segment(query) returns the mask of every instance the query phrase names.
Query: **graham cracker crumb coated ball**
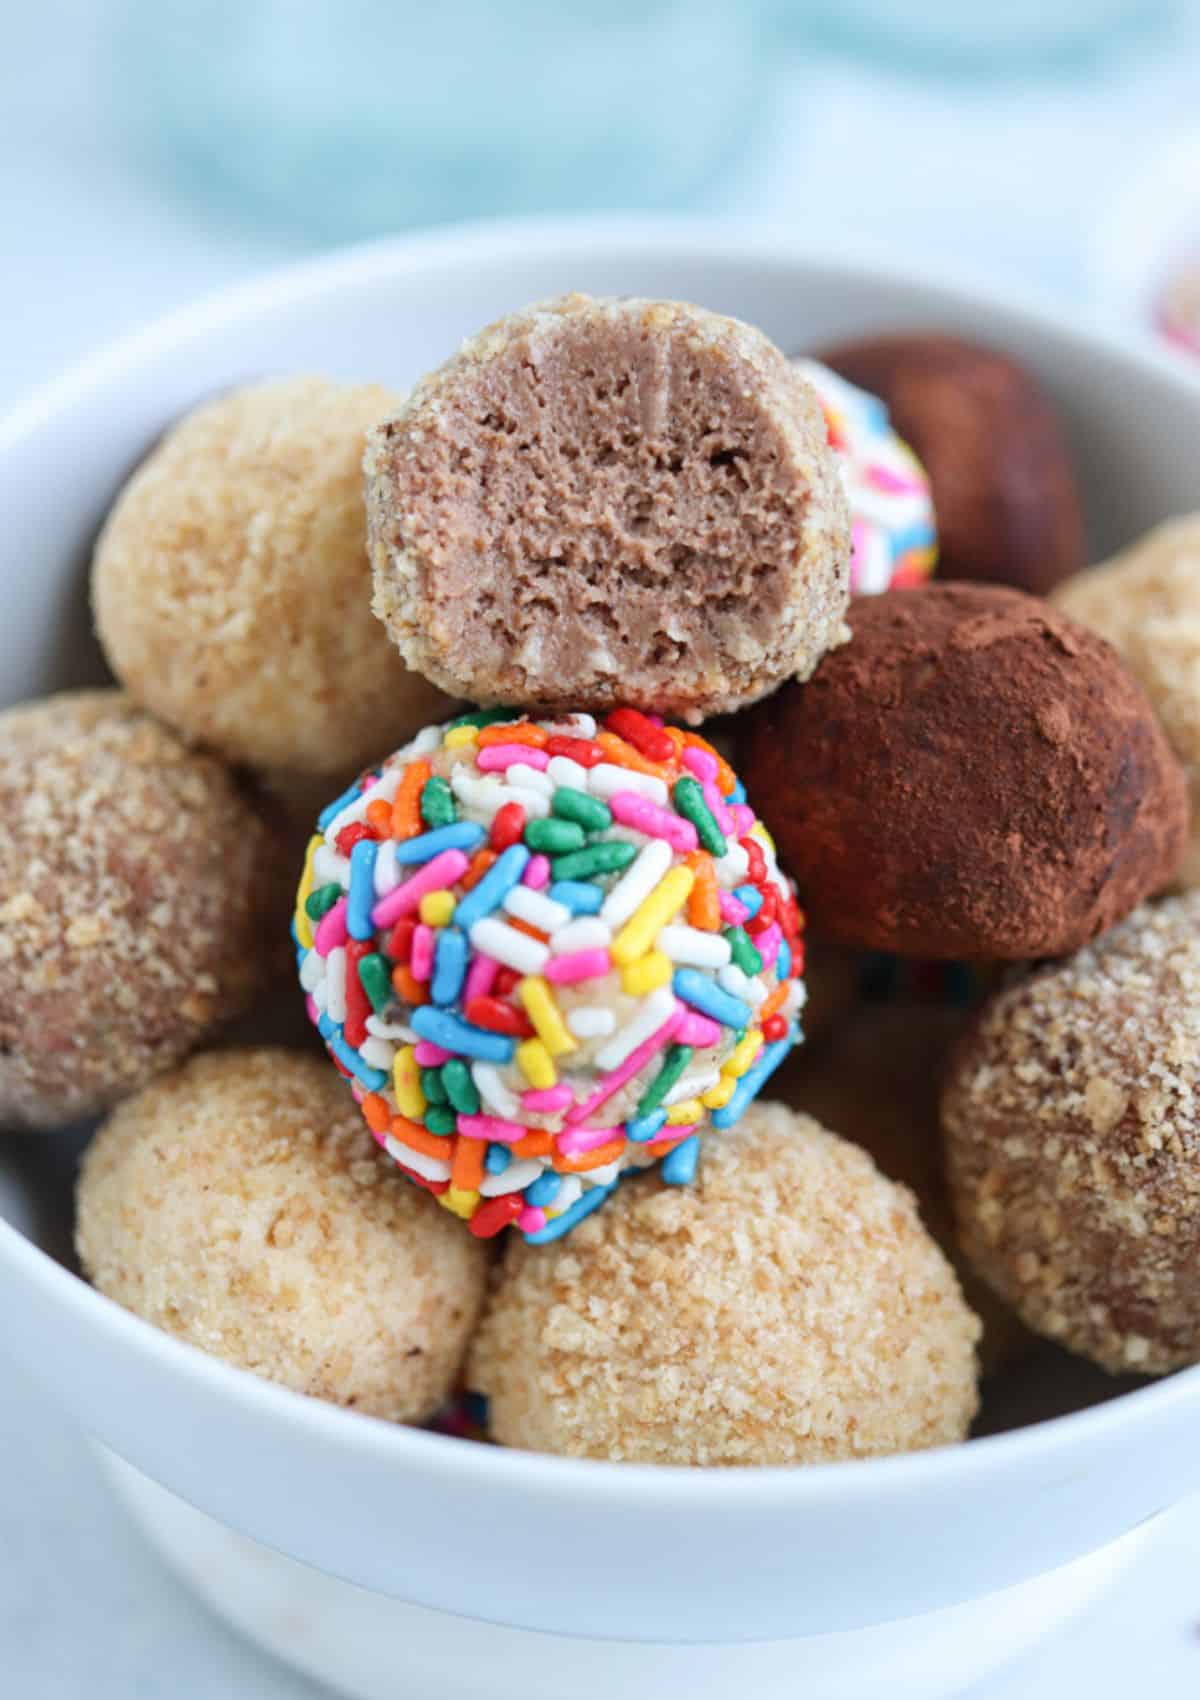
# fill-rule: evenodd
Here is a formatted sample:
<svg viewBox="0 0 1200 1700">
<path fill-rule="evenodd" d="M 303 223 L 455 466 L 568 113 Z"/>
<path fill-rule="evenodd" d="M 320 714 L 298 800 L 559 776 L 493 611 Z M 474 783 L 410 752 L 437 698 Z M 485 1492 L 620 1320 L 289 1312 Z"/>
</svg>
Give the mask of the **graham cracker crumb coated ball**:
<svg viewBox="0 0 1200 1700">
<path fill-rule="evenodd" d="M 178 1339 L 297 1391 L 389 1420 L 415 1422 L 429 1418 L 450 1391 L 481 1302 L 486 1278 L 486 1253 L 425 1195 L 404 1182 L 375 1152 L 336 1077 L 319 1061 L 277 1049 L 200 1056 L 117 1109 L 85 1155 L 78 1191 L 77 1246 L 84 1271 L 102 1293 Z"/>
<path fill-rule="evenodd" d="M 395 417 L 371 431 L 365 464 L 376 608 L 408 662 L 450 691 L 478 702 L 597 709 L 626 704 L 692 720 L 746 705 L 794 673 L 806 678 L 826 649 L 843 639 L 851 539 L 845 500 L 816 394 L 760 331 L 682 303 L 571 295 L 517 312 L 482 332 L 417 386 Z"/>
<path fill-rule="evenodd" d="M 114 672 L 135 698 L 192 738 L 236 762 L 324 773 L 356 768 L 445 710 L 443 695 L 404 666 L 372 614 L 360 462 L 367 428 L 397 406 L 397 396 L 380 387 L 339 385 L 314 377 L 299 377 L 242 388 L 197 408 L 167 433 L 122 491 L 98 540 L 93 571 L 93 600 L 99 636 Z"/>
<path fill-rule="evenodd" d="M 98 1112 L 170 1066 L 247 1004 L 285 960 L 268 942 L 285 923 L 283 870 L 263 824 L 217 762 L 193 751 L 117 691 L 98 691 L 50 697 L 0 713 L 0 1125 L 55 1126 Z"/>
<path fill-rule="evenodd" d="M 629 1183 L 567 1239 L 545 1248 L 510 1245 L 469 1359 L 468 1383 L 488 1397 L 492 1437 L 506 1445 L 604 1459 L 692 1465 L 794 1464 L 899 1452 L 962 1440 L 977 1407 L 975 1346 L 980 1330 L 944 1257 L 922 1227 L 910 1192 L 882 1178 L 865 1153 L 783 1106 L 759 1103 L 729 1132 L 709 1145 L 694 1186 L 676 1190 L 649 1176 Z"/>
<path fill-rule="evenodd" d="M 1029 1326 L 1113 1371 L 1161 1373 L 1200 1360 L 1200 893 L 1141 909 L 1093 946 L 1035 974 L 991 1000 L 958 1051 L 947 1076 L 942 1109 L 950 1180 L 963 1248 L 980 1275 L 1013 1304 Z"/>
</svg>

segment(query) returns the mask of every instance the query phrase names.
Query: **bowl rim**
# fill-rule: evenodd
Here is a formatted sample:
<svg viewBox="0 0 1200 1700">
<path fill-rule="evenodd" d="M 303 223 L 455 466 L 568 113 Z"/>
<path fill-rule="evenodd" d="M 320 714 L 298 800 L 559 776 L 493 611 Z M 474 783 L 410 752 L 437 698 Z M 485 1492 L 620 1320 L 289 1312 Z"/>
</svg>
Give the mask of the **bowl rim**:
<svg viewBox="0 0 1200 1700">
<path fill-rule="evenodd" d="M 0 1270 L 74 1312 L 75 1321 L 160 1364 L 164 1371 L 329 1447 L 349 1448 L 382 1467 L 419 1469 L 427 1476 L 474 1478 L 483 1489 L 498 1476 L 511 1488 L 559 1489 L 579 1501 L 625 1502 L 631 1511 L 730 1508 L 780 1516 L 833 1503 L 866 1500 L 1004 1474 L 1072 1446 L 1108 1440 L 1117 1430 L 1147 1429 L 1200 1399 L 1200 1364 L 1086 1409 L 967 1442 L 913 1453 L 804 1466 L 750 1466 L 716 1469 L 579 1459 L 486 1445 L 362 1415 L 277 1385 L 173 1338 L 101 1295 L 5 1220 L 0 1218 Z M 1117 331 L 1098 315 L 1076 312 L 1028 289 L 983 283 L 968 270 L 941 267 L 934 283 L 884 249 L 863 243 L 809 243 L 755 221 L 648 215 L 480 221 L 374 241 L 280 266 L 176 309 L 87 356 L 0 414 L 0 457 L 133 367 L 269 308 L 299 304 L 352 284 L 438 266 L 528 257 L 537 248 L 584 261 L 589 251 L 615 257 L 753 262 L 842 275 L 920 293 L 932 319 L 941 308 L 979 308 L 1074 349 L 1121 358 L 1200 401 L 1200 376 L 1142 331 Z"/>
</svg>

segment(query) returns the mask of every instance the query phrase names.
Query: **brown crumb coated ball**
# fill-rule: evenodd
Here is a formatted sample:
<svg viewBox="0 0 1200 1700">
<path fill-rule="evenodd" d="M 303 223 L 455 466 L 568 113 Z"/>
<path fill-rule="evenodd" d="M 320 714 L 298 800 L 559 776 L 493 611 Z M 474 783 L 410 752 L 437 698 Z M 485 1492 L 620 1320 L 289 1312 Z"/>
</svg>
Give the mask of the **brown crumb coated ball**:
<svg viewBox="0 0 1200 1700">
<path fill-rule="evenodd" d="M 84 1272 L 102 1293 L 180 1340 L 297 1391 L 392 1421 L 427 1420 L 452 1389 L 486 1283 L 487 1253 L 457 1221 L 380 1157 L 336 1074 L 316 1059 L 270 1049 L 203 1055 L 122 1105 L 106 1122 L 85 1155 L 78 1189 L 77 1246 Z"/>
<path fill-rule="evenodd" d="M 938 528 L 940 578 L 1005 583 L 1041 595 L 1084 564 L 1085 554 L 1080 495 L 1061 425 L 1052 403 L 1030 371 L 999 353 L 950 335 L 897 334 L 863 339 L 820 352 L 818 358 L 850 381 L 880 397 L 888 407 L 893 429 L 911 446 L 929 475 Z"/>
<path fill-rule="evenodd" d="M 99 636 L 114 672 L 135 698 L 190 737 L 236 762 L 327 774 L 358 767 L 402 742 L 425 723 L 444 717 L 445 699 L 433 686 L 407 671 L 372 614 L 360 461 L 367 428 L 397 405 L 397 396 L 378 386 L 345 386 L 305 376 L 243 388 L 195 409 L 167 434 L 121 492 L 97 544 L 91 590 Z"/>
<path fill-rule="evenodd" d="M 1055 593 L 1056 604 L 1113 644 L 1144 688 L 1187 775 L 1192 813 L 1192 834 L 1178 881 L 1185 888 L 1200 886 L 1200 513 L 1160 525 L 1135 545 L 1105 563 L 1068 579 Z"/>
<path fill-rule="evenodd" d="M 538 704 L 545 709 L 633 705 L 692 720 L 749 704 L 789 675 L 807 676 L 827 648 L 843 639 L 850 547 L 845 500 L 815 394 L 764 335 L 748 326 L 683 303 L 570 296 L 525 309 L 488 328 L 417 386 L 397 415 L 371 432 L 365 464 L 376 607 L 407 661 L 451 692 L 484 703 Z"/>
<path fill-rule="evenodd" d="M 503 1444 L 577 1456 L 678 1465 L 799 1464 L 917 1449 L 964 1439 L 977 1404 L 975 1350 L 979 1328 L 944 1257 L 921 1226 L 911 1194 L 881 1176 L 865 1153 L 779 1104 L 754 1105 L 734 1130 L 707 1141 L 695 1184 L 674 1188 L 653 1175 L 626 1182 L 601 1209 L 549 1247 L 509 1247 L 470 1357 L 467 1379 L 488 1397 L 492 1435 Z"/>
<path fill-rule="evenodd" d="M 993 999 L 959 1048 L 948 1073 L 942 1107 L 949 1176 L 963 1247 L 978 1273 L 1015 1306 L 1030 1327 L 1114 1371 L 1161 1373 L 1200 1360 L 1200 893 L 1140 909 L 1115 931 L 1068 961 L 1042 970 Z"/>
<path fill-rule="evenodd" d="M 248 1004 L 284 962 L 269 941 L 286 927 L 286 872 L 266 828 L 218 762 L 187 749 L 179 738 L 114 690 L 54 696 L 0 713 L 0 1124 L 47 1128 L 97 1113 L 170 1066 Z"/>
<path fill-rule="evenodd" d="M 1064 954 L 1085 943 L 1171 881 L 1187 843 L 1186 780 L 1143 693 L 1109 645 L 1040 599 L 999 587 L 935 584 L 859 599 L 851 610 L 852 643 L 828 656 L 809 683 L 786 687 L 756 711 L 746 735 L 743 774 L 810 911 L 826 932 L 864 948 L 939 959 L 1017 960 Z"/>
</svg>

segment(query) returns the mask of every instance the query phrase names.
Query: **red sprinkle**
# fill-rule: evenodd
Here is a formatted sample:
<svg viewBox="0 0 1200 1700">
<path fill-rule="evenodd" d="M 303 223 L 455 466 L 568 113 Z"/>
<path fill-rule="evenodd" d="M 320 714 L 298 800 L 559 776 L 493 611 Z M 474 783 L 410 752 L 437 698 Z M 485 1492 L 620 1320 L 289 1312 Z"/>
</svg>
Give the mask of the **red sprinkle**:
<svg viewBox="0 0 1200 1700">
<path fill-rule="evenodd" d="M 499 1195 L 482 1202 L 468 1221 L 467 1226 L 472 1234 L 480 1238 L 493 1237 L 514 1221 L 524 1207 L 524 1198 L 520 1192 Z"/>
<path fill-rule="evenodd" d="M 450 1184 L 449 1180 L 432 1181 L 402 1164 L 396 1164 L 409 1179 L 422 1188 L 435 1196 L 439 1196 L 447 1190 Z M 519 1199 L 521 1194 L 516 1195 Z"/>
<path fill-rule="evenodd" d="M 362 958 L 374 951 L 374 940 L 357 940 L 350 938 L 346 942 L 345 983 L 346 1014 L 344 1025 L 344 1036 L 347 1044 L 357 1049 L 367 1038 L 366 1020 L 373 1010 L 370 1001 L 360 981 L 358 965 Z"/>
<path fill-rule="evenodd" d="M 385 946 L 385 953 L 393 965 L 407 965 L 411 959 L 412 943 L 417 923 L 414 918 L 403 918 L 394 924 Z"/>
<path fill-rule="evenodd" d="M 336 838 L 335 843 L 337 851 L 344 856 L 349 856 L 355 844 L 366 839 L 375 839 L 378 835 L 364 822 L 354 822 L 343 828 Z"/>
<path fill-rule="evenodd" d="M 497 975 L 493 988 L 494 994 L 501 998 L 506 997 L 513 991 L 523 976 L 515 970 L 506 966 L 502 966 Z"/>
<path fill-rule="evenodd" d="M 533 1032 L 532 1026 L 525 1014 L 501 999 L 486 995 L 470 998 L 464 1009 L 465 1018 L 470 1024 L 510 1036 L 529 1037 Z"/>
<path fill-rule="evenodd" d="M 495 851 L 500 852 L 519 842 L 524 832 L 526 821 L 525 812 L 521 805 L 515 802 L 510 802 L 503 805 L 497 812 L 492 821 L 489 837 L 489 844 Z"/>
<path fill-rule="evenodd" d="M 645 715 L 633 708 L 623 707 L 610 712 L 605 723 L 606 727 L 632 745 L 646 758 L 661 763 L 669 763 L 676 757 L 676 743 L 663 728 L 650 721 Z"/>
<path fill-rule="evenodd" d="M 776 1013 L 769 1017 L 762 1025 L 762 1031 L 765 1040 L 772 1043 L 785 1038 L 789 1027 L 786 1018 L 780 1014 Z"/>
<path fill-rule="evenodd" d="M 797 979 L 802 979 L 805 971 L 805 956 L 804 945 L 800 940 L 791 945 L 792 958 L 791 963 L 790 977 Z"/>
<path fill-rule="evenodd" d="M 763 899 L 761 907 L 755 917 L 746 923 L 746 931 L 752 938 L 764 933 L 777 917 L 778 898 L 777 889 L 771 882 L 757 888 L 761 891 Z"/>
<path fill-rule="evenodd" d="M 746 853 L 749 861 L 748 878 L 751 884 L 760 885 L 767 879 L 767 868 L 761 845 L 754 837 L 748 835 L 739 840 L 740 845 Z"/>
<path fill-rule="evenodd" d="M 549 738 L 545 747 L 548 757 L 560 756 L 573 760 L 586 768 L 593 767 L 609 759 L 602 747 L 592 741 L 568 736 L 556 735 Z"/>
</svg>

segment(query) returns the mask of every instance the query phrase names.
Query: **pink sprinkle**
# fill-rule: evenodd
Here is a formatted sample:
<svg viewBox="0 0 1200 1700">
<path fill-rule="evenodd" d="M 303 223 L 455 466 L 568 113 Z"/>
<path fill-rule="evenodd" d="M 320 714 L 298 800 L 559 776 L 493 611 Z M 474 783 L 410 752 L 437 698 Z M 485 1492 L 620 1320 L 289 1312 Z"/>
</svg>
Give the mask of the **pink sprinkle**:
<svg viewBox="0 0 1200 1700">
<path fill-rule="evenodd" d="M 923 488 L 921 481 L 915 477 L 902 475 L 880 464 L 872 464 L 865 469 L 864 478 L 869 485 L 881 491 L 892 494 L 920 493 Z"/>
<path fill-rule="evenodd" d="M 548 765 L 549 758 L 546 752 L 529 745 L 516 743 L 490 745 L 479 750 L 476 759 L 477 768 L 482 772 L 503 771 L 517 763 L 544 771 Z"/>
<path fill-rule="evenodd" d="M 564 1081 L 552 1087 L 541 1089 L 529 1089 L 522 1093 L 520 1101 L 522 1108 L 533 1114 L 555 1113 L 570 1106 L 573 1101 L 573 1093 L 571 1087 Z"/>
<path fill-rule="evenodd" d="M 493 958 L 482 953 L 475 953 L 467 972 L 462 998 L 464 1006 L 473 998 L 488 995 L 491 991 L 501 965 Z"/>
<path fill-rule="evenodd" d="M 346 920 L 347 908 L 347 897 L 340 897 L 322 918 L 316 929 L 314 936 L 314 947 L 320 956 L 325 957 L 334 949 L 344 944 L 348 937 Z"/>
<path fill-rule="evenodd" d="M 570 1155 L 590 1151 L 615 1139 L 622 1130 L 617 1127 L 591 1128 L 570 1127 L 558 1134 L 556 1143 L 561 1154 Z"/>
<path fill-rule="evenodd" d="M 457 1132 L 467 1137 L 509 1144 L 517 1143 L 526 1136 L 528 1130 L 522 1125 L 489 1115 L 460 1115 L 457 1119 Z"/>
<path fill-rule="evenodd" d="M 525 1205 L 516 1219 L 518 1228 L 525 1233 L 537 1232 L 546 1225 L 546 1214 L 543 1208 Z"/>
<path fill-rule="evenodd" d="M 734 835 L 734 822 L 726 803 L 714 781 L 709 780 L 704 782 L 702 789 L 704 798 L 721 832 L 727 836 Z"/>
<path fill-rule="evenodd" d="M 663 1154 L 667 1147 L 676 1145 L 697 1131 L 700 1123 L 664 1128 L 658 1138 L 645 1144 L 644 1149 L 653 1154 Z"/>
<path fill-rule="evenodd" d="M 777 922 L 772 922 L 764 931 L 755 937 L 754 942 L 765 968 L 773 967 L 777 958 L 782 940 L 782 930 Z"/>
<path fill-rule="evenodd" d="M 372 1135 L 376 1142 L 381 1148 L 385 1146 L 388 1135 L 386 1129 L 370 1129 Z"/>
<path fill-rule="evenodd" d="M 752 809 L 744 803 L 728 805 L 729 811 L 733 818 L 735 825 L 734 829 L 739 838 L 746 835 L 755 824 L 756 818 Z"/>
<path fill-rule="evenodd" d="M 661 1027 L 645 1041 L 634 1049 L 622 1064 L 601 1079 L 591 1097 L 568 1112 L 565 1120 L 572 1125 L 580 1125 L 629 1080 L 660 1050 L 670 1041 L 685 1019 L 687 1013 L 683 1005 L 678 1005 Z"/>
<path fill-rule="evenodd" d="M 647 835 L 663 839 L 677 852 L 686 853 L 698 847 L 698 837 L 694 824 L 634 792 L 620 792 L 609 798 L 609 807 L 616 820 Z"/>
<path fill-rule="evenodd" d="M 411 950 L 410 969 L 414 979 L 420 982 L 429 980 L 432 975 L 436 942 L 434 929 L 420 922 L 414 930 Z"/>
<path fill-rule="evenodd" d="M 697 1049 L 702 1049 L 716 1044 L 720 1039 L 722 1030 L 718 1023 L 696 1011 L 688 1011 L 680 1024 L 677 1037 L 679 1043 L 687 1044 Z"/>
<path fill-rule="evenodd" d="M 357 1081 L 352 1079 L 350 1082 L 351 1093 L 355 1103 L 361 1105 L 366 1092 Z"/>
<path fill-rule="evenodd" d="M 371 925 L 377 929 L 388 927 L 404 916 L 416 911 L 423 896 L 430 892 L 452 886 L 467 871 L 468 857 L 461 850 L 447 850 L 432 858 L 411 878 L 394 889 L 376 904 L 371 914 Z"/>
<path fill-rule="evenodd" d="M 454 1053 L 427 1040 L 419 1040 L 414 1047 L 414 1058 L 419 1067 L 437 1067 L 450 1060 Z"/>
<path fill-rule="evenodd" d="M 550 860 L 544 855 L 539 853 L 532 856 L 526 866 L 521 883 L 530 889 L 536 891 L 542 890 L 549 883 L 551 871 Z"/>
<path fill-rule="evenodd" d="M 320 1012 L 313 996 L 310 993 L 305 1000 L 305 1008 L 308 1018 L 314 1027 L 318 1027 L 321 1017 Z"/>
<path fill-rule="evenodd" d="M 727 925 L 740 926 L 750 917 L 750 909 L 729 892 L 722 890 L 718 892 L 718 901 L 721 918 Z"/>
<path fill-rule="evenodd" d="M 611 957 L 606 949 L 595 947 L 550 958 L 542 970 L 544 977 L 549 981 L 559 984 L 571 984 L 607 974 L 611 968 Z"/>
<path fill-rule="evenodd" d="M 715 781 L 718 770 L 716 758 L 709 752 L 693 746 L 685 746 L 683 753 L 683 762 L 702 784 Z"/>
</svg>

